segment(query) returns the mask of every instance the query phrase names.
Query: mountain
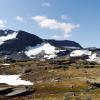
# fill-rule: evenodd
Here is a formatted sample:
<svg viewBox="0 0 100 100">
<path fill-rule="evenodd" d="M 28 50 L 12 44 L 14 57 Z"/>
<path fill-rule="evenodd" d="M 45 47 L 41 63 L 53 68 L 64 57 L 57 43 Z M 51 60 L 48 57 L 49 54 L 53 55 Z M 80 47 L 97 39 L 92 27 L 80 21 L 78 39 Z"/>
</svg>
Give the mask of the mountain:
<svg viewBox="0 0 100 100">
<path fill-rule="evenodd" d="M 0 36 L 0 45 L 1 43 L 0 47 L 0 51 L 13 51 L 11 52 L 16 51 L 20 51 L 26 49 L 24 48 L 30 45 L 31 46 L 37 46 L 35 45 L 40 44 L 44 41 L 42 39 L 37 36 L 33 34 L 28 33 L 23 31 L 10 31 L 12 30 L 8 31 L 4 30 L 5 32 L 3 33 L 7 32 L 6 36 L 4 33 L 4 37 L 3 35 Z M 3 37 L 5 39 L 5 40 L 4 42 Z M 3 40 L 3 43 L 2 41 Z"/>
<path fill-rule="evenodd" d="M 54 46 L 61 48 L 67 48 L 78 49 L 82 48 L 79 43 L 73 42 L 75 41 L 65 40 L 46 40 L 47 42 Z"/>
<path fill-rule="evenodd" d="M 20 59 L 37 58 L 46 58 L 48 59 L 56 57 L 59 55 L 64 55 L 69 53 L 69 48 L 72 49 L 78 49 L 82 48 L 79 44 L 73 41 L 65 40 L 60 41 L 56 40 L 49 40 L 43 39 L 35 35 L 21 30 L 17 31 L 11 30 L 7 29 L 9 30 L 0 30 L 0 57 L 3 58 L 7 59 L 8 58 L 20 60 Z"/>
</svg>

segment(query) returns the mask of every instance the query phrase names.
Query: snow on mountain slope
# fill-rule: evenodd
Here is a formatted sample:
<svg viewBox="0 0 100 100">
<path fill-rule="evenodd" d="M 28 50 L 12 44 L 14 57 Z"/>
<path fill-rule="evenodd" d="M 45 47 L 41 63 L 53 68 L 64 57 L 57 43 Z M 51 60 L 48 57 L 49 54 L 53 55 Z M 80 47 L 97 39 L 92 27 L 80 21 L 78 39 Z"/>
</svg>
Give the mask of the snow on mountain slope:
<svg viewBox="0 0 100 100">
<path fill-rule="evenodd" d="M 5 41 L 10 40 L 16 38 L 16 37 L 18 33 L 16 32 L 14 32 L 14 33 L 6 35 L 7 36 L 0 36 L 0 45 L 4 43 Z"/>
<path fill-rule="evenodd" d="M 90 58 L 86 60 L 88 61 L 92 62 L 91 61 L 95 62 L 100 63 L 100 55 L 97 55 L 97 53 L 94 53 L 88 57 Z"/>
<path fill-rule="evenodd" d="M 53 54 L 49 55 L 44 55 L 44 58 L 49 59 L 51 59 L 57 57 L 57 55 L 56 54 Z"/>
<path fill-rule="evenodd" d="M 92 51 L 86 50 L 73 50 L 75 51 L 71 52 L 70 57 L 82 57 L 83 55 L 87 55 L 88 57 L 88 59 L 84 59 L 87 61 L 92 62 L 100 63 L 100 54 L 96 53 L 98 52 L 93 53 Z"/>
<path fill-rule="evenodd" d="M 87 50 L 73 50 L 75 51 L 71 52 L 70 57 L 80 57 L 84 55 L 89 55 L 87 56 L 91 55 L 92 52 Z"/>
<path fill-rule="evenodd" d="M 69 52 L 70 54 L 71 50 L 76 49 L 82 49 L 82 47 L 77 43 L 73 41 L 67 40 L 61 40 L 63 41 L 55 40 L 49 40 L 43 39 L 34 34 L 26 32 L 21 30 L 17 31 L 6 29 L 8 30 L 0 30 L 0 57 L 4 59 L 7 57 L 8 60 L 8 58 L 16 60 L 26 59 L 24 60 L 31 58 L 35 58 L 39 59 L 44 58 L 49 59 L 62 56 L 69 55 Z M 17 52 L 21 52 L 20 54 Z M 59 50 L 56 49 L 60 48 L 59 49 Z"/>
<path fill-rule="evenodd" d="M 73 41 L 67 40 L 55 40 L 47 39 L 49 40 L 44 40 L 46 41 L 52 45 L 56 47 L 63 48 L 76 49 L 82 49 L 82 48 L 79 43 Z"/>
<path fill-rule="evenodd" d="M 57 48 L 53 46 L 48 43 L 42 43 L 44 44 L 40 44 L 34 47 L 29 46 L 25 48 L 27 49 L 26 50 L 25 53 L 28 57 L 33 58 L 32 56 L 36 55 L 42 52 L 42 50 L 45 54 L 45 58 L 46 56 L 48 59 L 49 55 L 48 57 L 49 54 L 51 57 L 49 58 L 57 56 L 54 54 L 60 51 L 55 49 Z M 51 56 L 51 55 L 52 55 L 53 56 Z"/>
</svg>

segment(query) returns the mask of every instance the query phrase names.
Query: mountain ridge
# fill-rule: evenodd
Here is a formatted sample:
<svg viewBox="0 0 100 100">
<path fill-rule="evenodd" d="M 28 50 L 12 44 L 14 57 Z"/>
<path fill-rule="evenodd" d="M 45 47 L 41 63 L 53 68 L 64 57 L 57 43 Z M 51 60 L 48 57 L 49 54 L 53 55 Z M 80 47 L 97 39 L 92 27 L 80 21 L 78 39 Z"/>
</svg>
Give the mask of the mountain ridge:
<svg viewBox="0 0 100 100">
<path fill-rule="evenodd" d="M 0 38 L 1 36 L 0 43 L 1 43 L 0 46 L 0 55 L 4 57 L 5 57 L 5 55 L 9 57 L 16 58 L 17 56 L 18 59 L 19 54 L 17 53 L 21 52 L 19 53 L 25 54 L 25 51 L 26 53 L 28 47 L 32 47 L 29 49 L 33 49 L 30 51 L 34 52 L 34 50 L 38 50 L 39 55 L 43 50 L 44 52 L 43 58 L 45 56 L 47 57 L 52 55 L 53 57 L 57 55 L 57 53 L 66 51 L 66 49 L 80 49 L 82 48 L 81 45 L 73 41 L 67 40 L 57 40 L 43 39 L 39 37 L 38 36 L 31 33 L 26 32 L 21 30 L 17 31 L 11 30 L 6 29 L 8 30 L 0 30 Z M 47 48 L 50 48 L 50 50 L 54 50 L 50 53 L 52 54 L 49 54 L 46 52 Z M 39 47 L 36 45 L 40 45 Z M 33 56 L 34 55 L 35 57 L 34 53 L 33 55 L 30 55 Z M 23 56 L 21 54 L 19 55 Z M 58 52 L 57 50 L 58 48 Z M 15 55 L 16 57 L 14 57 Z M 28 57 L 30 58 L 32 57 Z M 18 57 L 17 55 L 18 54 Z M 24 56 L 25 58 L 25 55 Z"/>
</svg>

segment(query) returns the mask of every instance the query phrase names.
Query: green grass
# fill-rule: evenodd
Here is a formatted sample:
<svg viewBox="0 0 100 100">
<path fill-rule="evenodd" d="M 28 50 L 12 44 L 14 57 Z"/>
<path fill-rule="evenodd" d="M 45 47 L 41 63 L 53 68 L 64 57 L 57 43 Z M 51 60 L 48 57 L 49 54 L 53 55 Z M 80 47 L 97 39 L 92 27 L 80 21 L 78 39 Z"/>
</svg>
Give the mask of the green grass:
<svg viewBox="0 0 100 100">
<path fill-rule="evenodd" d="M 37 93 L 66 93 L 66 92 L 80 92 L 84 90 L 87 89 L 87 86 L 83 84 L 83 85 L 79 85 L 79 83 L 77 83 L 78 85 L 76 86 L 76 82 L 74 86 L 74 82 L 73 82 L 73 85 L 71 84 L 71 82 L 48 82 L 48 83 L 42 83 L 43 84 L 39 83 L 39 84 L 35 84 L 36 91 Z M 72 85 L 72 86 L 71 85 Z"/>
</svg>

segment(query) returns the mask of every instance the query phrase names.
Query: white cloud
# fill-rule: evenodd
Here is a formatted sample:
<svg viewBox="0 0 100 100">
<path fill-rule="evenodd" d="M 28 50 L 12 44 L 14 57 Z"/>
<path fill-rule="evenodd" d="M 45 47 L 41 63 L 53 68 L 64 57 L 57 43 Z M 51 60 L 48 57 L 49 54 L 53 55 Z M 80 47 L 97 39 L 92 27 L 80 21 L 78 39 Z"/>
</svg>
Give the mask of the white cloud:
<svg viewBox="0 0 100 100">
<path fill-rule="evenodd" d="M 8 21 L 4 20 L 1 20 L 0 18 L 0 29 L 2 29 L 6 27 L 6 22 Z"/>
<path fill-rule="evenodd" d="M 16 16 L 16 20 L 21 21 L 25 20 L 20 16 Z"/>
<path fill-rule="evenodd" d="M 72 18 L 66 15 L 62 15 L 59 17 L 63 20 L 64 20 L 68 21 Z"/>
<path fill-rule="evenodd" d="M 51 30 L 58 30 L 62 31 L 61 37 L 67 38 L 68 36 L 69 38 L 69 33 L 70 33 L 75 29 L 80 27 L 80 25 L 78 24 L 74 24 L 70 23 L 60 22 L 54 19 L 48 19 L 47 17 L 43 16 L 35 16 L 31 18 L 33 19 L 33 20 L 37 22 L 39 26 L 43 28 L 47 28 Z M 54 36 L 57 37 L 59 36 Z M 58 35 L 60 35 L 59 33 Z"/>
<path fill-rule="evenodd" d="M 46 7 L 50 7 L 51 6 L 49 2 L 44 2 L 40 4 L 42 5 L 40 6 Z"/>
</svg>

